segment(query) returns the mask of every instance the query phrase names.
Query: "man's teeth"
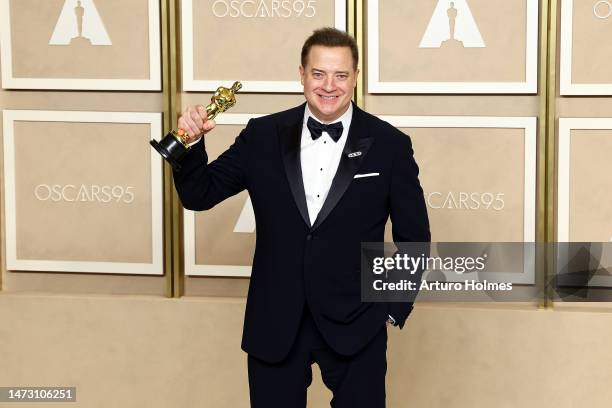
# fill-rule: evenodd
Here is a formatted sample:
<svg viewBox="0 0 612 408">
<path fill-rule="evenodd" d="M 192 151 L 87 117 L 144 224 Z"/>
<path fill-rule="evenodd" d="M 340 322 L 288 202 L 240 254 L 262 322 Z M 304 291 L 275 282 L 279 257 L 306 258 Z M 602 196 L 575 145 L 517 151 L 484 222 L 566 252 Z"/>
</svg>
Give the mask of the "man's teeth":
<svg viewBox="0 0 612 408">
<path fill-rule="evenodd" d="M 320 96 L 324 99 L 330 100 L 338 97 L 336 96 L 322 96 L 322 95 Z"/>
</svg>

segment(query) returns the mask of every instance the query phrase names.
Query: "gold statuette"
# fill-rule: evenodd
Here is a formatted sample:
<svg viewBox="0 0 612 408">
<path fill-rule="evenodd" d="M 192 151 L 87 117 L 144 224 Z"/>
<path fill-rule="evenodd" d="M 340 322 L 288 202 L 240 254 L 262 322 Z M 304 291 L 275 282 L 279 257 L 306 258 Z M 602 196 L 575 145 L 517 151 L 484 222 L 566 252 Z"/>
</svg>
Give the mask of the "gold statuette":
<svg viewBox="0 0 612 408">
<path fill-rule="evenodd" d="M 173 130 L 169 133 L 159 142 L 151 139 L 150 143 L 163 158 L 168 161 L 175 170 L 180 170 L 180 160 L 190 148 L 187 141 L 186 132 L 183 129 Z M 219 86 L 211 98 L 211 103 L 205 108 L 207 113 L 207 119 L 212 120 L 220 113 L 224 112 L 232 107 L 236 104 L 236 99 L 235 94 L 242 88 L 242 84 L 238 80 L 229 88 Z"/>
</svg>

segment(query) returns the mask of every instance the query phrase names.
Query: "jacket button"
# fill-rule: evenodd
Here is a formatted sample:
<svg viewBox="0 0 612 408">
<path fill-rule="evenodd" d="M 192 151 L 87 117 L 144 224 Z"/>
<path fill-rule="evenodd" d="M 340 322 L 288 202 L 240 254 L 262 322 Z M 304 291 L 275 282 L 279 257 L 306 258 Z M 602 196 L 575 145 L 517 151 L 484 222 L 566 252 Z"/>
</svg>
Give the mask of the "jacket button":
<svg viewBox="0 0 612 408">
<path fill-rule="evenodd" d="M 312 234 L 308 234 L 306 237 L 307 240 L 311 240 L 312 238 Z"/>
</svg>

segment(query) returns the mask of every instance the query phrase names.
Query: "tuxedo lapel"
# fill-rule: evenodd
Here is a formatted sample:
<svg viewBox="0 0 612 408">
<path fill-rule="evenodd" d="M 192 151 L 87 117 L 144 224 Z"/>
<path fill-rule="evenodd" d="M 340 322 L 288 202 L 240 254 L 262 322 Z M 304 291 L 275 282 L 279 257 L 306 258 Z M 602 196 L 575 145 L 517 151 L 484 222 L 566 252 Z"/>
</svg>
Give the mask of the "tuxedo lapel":
<svg viewBox="0 0 612 408">
<path fill-rule="evenodd" d="M 301 137 L 305 105 L 304 104 L 291 111 L 286 121 L 280 124 L 279 132 L 281 152 L 285 170 L 292 194 L 299 211 L 306 224 L 311 227 L 307 206 L 301 168 L 300 154 L 301 144 Z"/>
<path fill-rule="evenodd" d="M 374 137 L 368 133 L 365 119 L 365 115 L 357 106 L 353 105 L 353 113 L 347 138 L 338 167 L 327 197 L 312 227 L 313 230 L 320 226 L 340 200 L 355 176 L 374 139 Z"/>
</svg>

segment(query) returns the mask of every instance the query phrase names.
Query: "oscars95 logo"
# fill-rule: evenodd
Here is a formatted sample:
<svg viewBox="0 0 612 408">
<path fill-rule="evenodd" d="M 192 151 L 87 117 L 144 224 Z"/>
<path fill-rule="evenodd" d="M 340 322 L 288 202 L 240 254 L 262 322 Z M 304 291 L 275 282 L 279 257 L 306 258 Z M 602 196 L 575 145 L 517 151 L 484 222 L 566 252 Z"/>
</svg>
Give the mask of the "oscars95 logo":
<svg viewBox="0 0 612 408">
<path fill-rule="evenodd" d="M 66 202 L 86 202 L 109 203 L 120 203 L 129 204 L 133 203 L 135 198 L 134 191 L 134 187 L 130 186 L 112 185 L 91 185 L 83 184 L 79 185 L 69 184 L 64 185 L 56 184 L 51 185 L 47 184 L 40 184 L 35 187 L 33 192 L 35 197 L 39 201 Z"/>
<path fill-rule="evenodd" d="M 217 0 L 212 5 L 212 12 L 215 17 L 220 18 L 229 17 L 236 18 L 240 17 L 249 18 L 281 18 L 302 17 L 311 18 L 315 16 L 316 12 L 316 0 Z"/>
<path fill-rule="evenodd" d="M 505 207 L 504 193 L 480 192 L 445 192 L 436 191 L 432 192 L 424 193 L 426 201 L 428 207 L 434 209 L 463 210 L 483 210 L 502 211 Z"/>
</svg>

